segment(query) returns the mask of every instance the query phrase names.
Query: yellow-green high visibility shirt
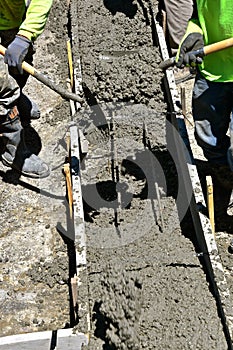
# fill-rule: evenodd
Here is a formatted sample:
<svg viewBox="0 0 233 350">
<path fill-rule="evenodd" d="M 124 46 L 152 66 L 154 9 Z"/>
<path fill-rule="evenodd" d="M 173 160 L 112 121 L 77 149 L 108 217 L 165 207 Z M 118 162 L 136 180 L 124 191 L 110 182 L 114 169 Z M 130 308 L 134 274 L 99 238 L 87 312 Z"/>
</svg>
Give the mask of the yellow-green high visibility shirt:
<svg viewBox="0 0 233 350">
<path fill-rule="evenodd" d="M 46 23 L 52 4 L 53 0 L 33 0 L 29 1 L 25 0 L 0 0 L 0 30 L 7 30 L 16 28 L 20 28 L 18 34 L 22 35 L 33 41 L 42 33 Z M 27 7 L 28 3 L 30 5 Z M 26 17 L 24 16 L 26 12 Z"/>
<path fill-rule="evenodd" d="M 189 23 L 186 35 L 191 32 L 198 31 L 203 32 L 204 42 L 205 45 L 211 44 L 225 39 L 233 37 L 233 0 L 196 0 L 198 15 L 198 21 L 193 20 Z M 202 74 L 207 80 L 218 82 L 233 82 L 233 48 L 229 48 L 218 52 L 210 54 L 204 58 L 203 64 L 199 66 Z M 196 30 L 194 29 L 196 24 Z"/>
</svg>

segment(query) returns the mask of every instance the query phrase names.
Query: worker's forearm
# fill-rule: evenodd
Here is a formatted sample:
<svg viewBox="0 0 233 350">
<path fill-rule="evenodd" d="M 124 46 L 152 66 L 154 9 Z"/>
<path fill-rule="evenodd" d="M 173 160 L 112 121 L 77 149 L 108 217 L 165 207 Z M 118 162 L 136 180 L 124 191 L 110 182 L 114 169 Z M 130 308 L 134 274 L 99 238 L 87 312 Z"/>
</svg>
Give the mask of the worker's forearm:
<svg viewBox="0 0 233 350">
<path fill-rule="evenodd" d="M 33 41 L 43 32 L 52 4 L 53 0 L 48 0 L 44 1 L 38 0 L 32 0 L 27 10 L 26 17 L 22 24 L 20 25 L 19 32 L 18 34 L 22 35 Z"/>
</svg>

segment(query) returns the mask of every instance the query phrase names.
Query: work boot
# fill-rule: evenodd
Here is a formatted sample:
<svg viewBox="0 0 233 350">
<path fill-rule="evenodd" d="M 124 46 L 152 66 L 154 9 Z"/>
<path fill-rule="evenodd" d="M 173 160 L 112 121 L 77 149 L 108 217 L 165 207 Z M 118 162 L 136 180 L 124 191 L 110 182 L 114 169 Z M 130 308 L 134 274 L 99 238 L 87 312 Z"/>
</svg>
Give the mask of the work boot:
<svg viewBox="0 0 233 350">
<path fill-rule="evenodd" d="M 0 126 L 0 132 L 6 141 L 4 153 L 1 156 L 3 164 L 10 167 L 14 169 L 23 175 L 34 178 L 42 178 L 48 176 L 50 172 L 48 165 L 44 162 L 36 155 L 31 153 L 25 144 L 23 134 L 23 128 L 19 119 L 19 115 L 16 106 L 10 110 L 6 116 L 0 118 L 1 123 Z"/>
<path fill-rule="evenodd" d="M 227 211 L 229 206 L 232 190 L 231 188 L 227 188 L 220 183 L 219 182 L 216 178 L 213 178 L 213 188 L 214 204 L 215 226 L 215 230 L 219 232 L 223 232 L 233 233 L 233 216 L 229 215 Z"/>
<path fill-rule="evenodd" d="M 21 122 L 23 125 L 27 125 L 30 124 L 30 121 L 35 119 L 39 119 L 40 117 L 40 111 L 38 105 L 32 100 L 28 98 L 25 94 L 21 93 L 21 94 L 17 102 L 17 106 L 19 113 Z"/>
</svg>

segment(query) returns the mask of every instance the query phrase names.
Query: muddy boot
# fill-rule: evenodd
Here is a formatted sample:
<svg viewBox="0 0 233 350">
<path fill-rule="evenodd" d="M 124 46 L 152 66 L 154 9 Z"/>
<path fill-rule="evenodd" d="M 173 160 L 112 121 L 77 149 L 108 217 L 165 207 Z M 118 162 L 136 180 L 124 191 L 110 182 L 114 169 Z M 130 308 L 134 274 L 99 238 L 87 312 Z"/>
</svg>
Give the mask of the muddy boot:
<svg viewBox="0 0 233 350">
<path fill-rule="evenodd" d="M 23 175 L 34 178 L 40 178 L 48 176 L 50 172 L 48 165 L 42 161 L 39 157 L 29 151 L 24 142 L 23 137 L 23 129 L 19 117 L 18 112 L 15 106 L 5 117 L 0 116 L 0 133 L 6 141 L 4 153 L 1 156 L 3 164 L 12 168 L 19 172 Z"/>
<path fill-rule="evenodd" d="M 233 233 L 233 216 L 229 215 L 227 212 L 231 196 L 232 190 L 231 188 L 227 188 L 221 184 L 214 177 L 213 180 L 213 186 L 214 204 L 215 226 L 215 230 L 219 232 L 222 232 Z"/>
<path fill-rule="evenodd" d="M 38 119 L 40 118 L 40 111 L 38 106 L 33 100 L 29 99 L 26 95 L 22 93 L 19 98 L 17 103 L 17 107 L 19 112 L 21 122 L 23 126 L 29 125 L 31 120 Z"/>
</svg>

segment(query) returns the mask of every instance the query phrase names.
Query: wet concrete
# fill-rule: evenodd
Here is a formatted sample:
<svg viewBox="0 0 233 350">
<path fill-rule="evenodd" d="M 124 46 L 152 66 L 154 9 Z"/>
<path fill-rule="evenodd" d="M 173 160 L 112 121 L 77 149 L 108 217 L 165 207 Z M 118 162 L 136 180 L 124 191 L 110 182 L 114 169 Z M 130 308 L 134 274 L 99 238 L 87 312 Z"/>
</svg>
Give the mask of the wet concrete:
<svg viewBox="0 0 233 350">
<path fill-rule="evenodd" d="M 82 110 L 84 118 L 80 124 L 84 129 L 91 146 L 90 158 L 85 160 L 85 169 L 82 173 L 84 193 L 89 215 L 86 226 L 88 241 L 88 265 L 90 280 L 90 302 L 93 320 L 92 336 L 90 344 L 90 349 L 171 349 L 200 349 L 204 347 L 216 349 L 227 349 L 227 345 L 215 302 L 201 264 L 196 254 L 193 232 L 190 226 L 181 226 L 175 204 L 176 192 L 180 179 L 170 158 L 166 140 L 166 105 L 163 92 L 162 77 L 157 65 L 161 60 L 154 40 L 149 2 L 136 2 L 128 4 L 135 12 L 132 17 L 124 12 L 121 2 L 114 3 L 115 12 L 104 1 L 90 2 L 78 1 L 75 6 L 78 16 L 72 20 L 74 37 L 79 39 L 79 48 L 77 54 L 81 55 L 83 74 L 89 105 Z M 164 224 L 163 233 L 158 218 L 158 203 L 155 196 L 148 195 L 153 185 L 149 175 L 151 168 L 146 156 L 142 138 L 144 121 L 146 121 L 153 154 L 162 167 L 163 176 L 154 177 L 152 181 L 158 180 L 161 195 Z M 110 182 L 114 180 L 109 165 L 111 158 L 111 144 L 108 140 L 108 129 L 111 125 L 111 117 L 115 124 L 115 143 L 117 151 L 117 163 L 120 169 L 119 182 L 127 188 L 130 205 L 118 205 L 115 209 L 117 194 L 112 190 L 112 196 L 106 194 L 110 187 Z M 105 193 L 105 204 L 100 199 L 101 194 Z M 101 127 L 107 121 L 108 127 Z M 155 167 L 158 176 L 158 163 Z M 144 164 L 140 159 L 147 159 Z M 95 187 L 100 191 L 96 194 Z M 96 201 L 91 197 L 95 195 Z"/>
</svg>

